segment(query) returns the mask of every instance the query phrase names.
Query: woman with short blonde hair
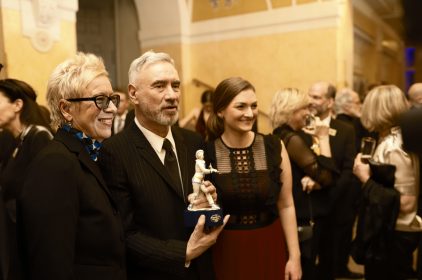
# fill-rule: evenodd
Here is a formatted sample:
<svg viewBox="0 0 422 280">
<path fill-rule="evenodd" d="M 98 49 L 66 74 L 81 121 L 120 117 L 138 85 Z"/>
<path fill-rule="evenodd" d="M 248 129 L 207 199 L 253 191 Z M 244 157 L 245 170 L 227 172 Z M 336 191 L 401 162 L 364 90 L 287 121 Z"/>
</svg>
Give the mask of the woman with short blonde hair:
<svg viewBox="0 0 422 280">
<path fill-rule="evenodd" d="M 310 101 L 307 94 L 295 88 L 284 88 L 276 92 L 273 98 L 270 111 L 270 116 L 274 129 L 273 134 L 279 137 L 284 143 L 291 163 L 292 175 L 292 189 L 299 231 L 301 254 L 301 262 L 303 274 L 303 279 L 312 279 L 315 273 L 316 265 L 315 267 L 317 253 L 316 249 L 321 236 L 319 233 L 323 224 L 323 219 L 326 215 L 325 211 L 321 205 L 326 205 L 329 200 L 327 189 L 334 184 L 337 171 L 335 164 L 331 156 L 331 149 L 329 143 L 328 126 L 322 126 L 320 120 L 313 130 L 314 137 L 318 143 L 313 146 L 313 150 L 310 148 L 302 137 L 301 130 L 305 127 L 307 118 L 310 113 L 309 108 Z"/>
<path fill-rule="evenodd" d="M 286 88 L 279 90 L 275 93 L 270 109 L 269 116 L 271 120 L 273 127 L 278 127 L 286 123 L 293 113 L 300 108 L 305 107 L 309 105 L 309 99 L 308 95 L 302 92 L 296 88 Z"/>
</svg>

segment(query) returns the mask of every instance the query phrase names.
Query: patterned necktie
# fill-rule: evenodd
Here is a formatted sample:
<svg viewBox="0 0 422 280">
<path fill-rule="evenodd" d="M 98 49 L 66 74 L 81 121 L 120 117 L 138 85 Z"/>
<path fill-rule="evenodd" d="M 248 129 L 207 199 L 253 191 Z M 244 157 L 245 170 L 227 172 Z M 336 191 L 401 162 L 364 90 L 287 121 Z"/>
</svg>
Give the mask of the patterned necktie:
<svg viewBox="0 0 422 280">
<path fill-rule="evenodd" d="M 171 142 L 166 138 L 165 138 L 163 143 L 162 150 L 163 148 L 166 152 L 164 160 L 164 165 L 168 171 L 179 193 L 183 195 L 183 191 L 182 186 L 180 180 L 179 170 L 178 166 L 177 159 L 173 151 Z"/>
</svg>

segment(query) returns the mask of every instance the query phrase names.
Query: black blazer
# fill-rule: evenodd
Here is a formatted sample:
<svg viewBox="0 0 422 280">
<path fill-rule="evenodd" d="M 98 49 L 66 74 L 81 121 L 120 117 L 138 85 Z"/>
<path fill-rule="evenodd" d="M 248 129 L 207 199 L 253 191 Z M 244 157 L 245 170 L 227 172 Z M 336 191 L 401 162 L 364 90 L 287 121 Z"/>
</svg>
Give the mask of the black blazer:
<svg viewBox="0 0 422 280">
<path fill-rule="evenodd" d="M 336 210 L 336 214 L 338 214 L 340 220 L 349 219 L 354 219 L 355 215 L 354 212 L 348 212 L 348 217 L 345 217 L 345 213 L 341 208 L 356 203 L 359 193 L 360 184 L 358 184 L 355 177 L 352 172 L 354 161 L 356 155 L 355 140 L 355 130 L 350 124 L 332 118 L 330 122 L 330 128 L 335 130 L 335 135 L 329 135 L 330 146 L 333 159 L 340 173 L 338 178 L 337 178 L 335 186 L 330 189 L 330 204 L 326 206 Z M 312 138 L 307 134 L 300 132 L 310 147 L 312 144 Z"/>
<path fill-rule="evenodd" d="M 190 233 L 184 226 L 183 213 L 187 206 L 186 197 L 192 190 L 191 180 L 194 173 L 195 157 L 195 151 L 204 147 L 201 138 L 197 133 L 176 127 L 171 127 L 176 146 L 178 159 L 182 177 L 184 192 L 176 188 L 173 183 L 170 175 L 146 138 L 133 121 L 129 127 L 120 133 L 105 141 L 99 161 L 103 174 L 112 193 L 119 205 L 125 224 L 128 255 L 128 275 L 130 279 L 213 279 L 213 274 L 210 256 L 207 252 L 197 259 L 193 260 L 189 268 L 185 268 L 185 256 L 187 243 Z"/>
<path fill-rule="evenodd" d="M 24 185 L 21 196 L 18 200 L 18 236 L 26 279 L 53 280 L 84 279 L 88 280 L 97 279 L 126 280 L 125 264 L 125 251 L 122 225 L 119 215 L 97 165 L 89 156 L 81 142 L 72 135 L 60 129 L 51 144 L 42 150 L 34 160 L 31 166 Z"/>
</svg>

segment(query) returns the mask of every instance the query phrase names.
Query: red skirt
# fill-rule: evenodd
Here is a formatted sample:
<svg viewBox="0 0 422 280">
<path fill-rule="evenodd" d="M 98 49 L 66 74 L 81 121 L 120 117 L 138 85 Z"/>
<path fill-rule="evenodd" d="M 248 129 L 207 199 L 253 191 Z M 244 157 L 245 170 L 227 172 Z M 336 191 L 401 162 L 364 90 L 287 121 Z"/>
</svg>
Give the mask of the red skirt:
<svg viewBox="0 0 422 280">
<path fill-rule="evenodd" d="M 274 280 L 285 279 L 284 274 L 287 256 L 285 242 L 280 221 L 278 218 L 275 222 L 268 226 L 260 228 L 245 230 L 223 230 L 213 248 L 213 258 L 215 271 L 217 280 L 238 280 L 259 279 Z"/>
</svg>

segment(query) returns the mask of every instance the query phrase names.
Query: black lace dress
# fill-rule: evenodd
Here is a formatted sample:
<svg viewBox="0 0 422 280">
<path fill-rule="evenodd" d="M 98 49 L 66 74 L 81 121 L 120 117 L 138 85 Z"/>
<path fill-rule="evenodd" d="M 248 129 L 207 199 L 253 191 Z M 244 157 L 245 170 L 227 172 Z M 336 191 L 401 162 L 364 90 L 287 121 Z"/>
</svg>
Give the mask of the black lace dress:
<svg viewBox="0 0 422 280">
<path fill-rule="evenodd" d="M 306 144 L 302 137 L 288 125 L 284 125 L 275 129 L 273 133 L 279 137 L 284 143 L 289 156 L 292 169 L 293 183 L 293 189 L 292 189 L 298 223 L 298 226 L 308 222 L 311 216 L 309 204 L 311 203 L 313 211 L 312 216 L 316 218 L 328 215 L 330 201 L 328 192 L 330 187 L 334 185 L 336 176 L 338 173 L 337 168 L 332 158 L 328 158 L 324 156 L 315 154 Z M 309 194 L 303 191 L 301 181 L 304 176 L 308 176 L 321 185 L 321 190 L 314 191 Z"/>
<path fill-rule="evenodd" d="M 217 189 L 219 203 L 223 208 L 224 212 L 231 215 L 229 222 L 219 237 L 216 244 L 213 248 L 214 264 L 217 279 L 284 279 L 284 271 L 286 260 L 286 252 L 284 239 L 276 205 L 281 186 L 280 180 L 281 148 L 280 141 L 276 137 L 256 134 L 252 145 L 242 149 L 228 147 L 220 138 L 208 144 L 207 155 L 214 167 L 218 169 L 219 173 L 212 176 L 211 180 Z"/>
</svg>

